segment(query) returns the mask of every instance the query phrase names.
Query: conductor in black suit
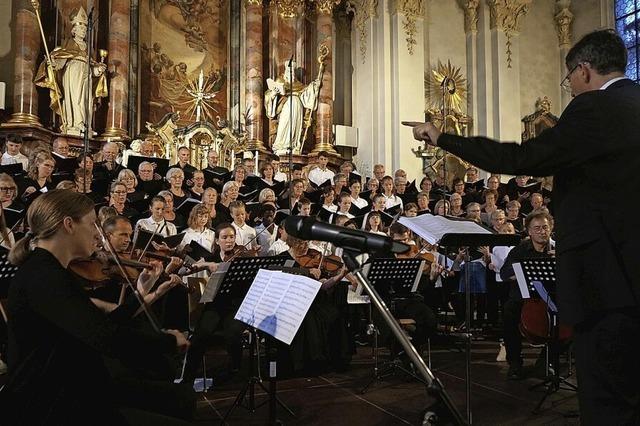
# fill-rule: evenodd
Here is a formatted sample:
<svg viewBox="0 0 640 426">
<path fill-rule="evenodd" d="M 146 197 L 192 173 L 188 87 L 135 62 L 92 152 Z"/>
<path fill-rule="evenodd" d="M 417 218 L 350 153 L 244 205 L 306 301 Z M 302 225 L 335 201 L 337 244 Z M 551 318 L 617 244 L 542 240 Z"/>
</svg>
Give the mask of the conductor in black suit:
<svg viewBox="0 0 640 426">
<path fill-rule="evenodd" d="M 627 51 L 620 37 L 614 31 L 602 30 L 585 35 L 568 53 L 565 60 L 568 73 L 561 85 L 570 89 L 574 98 L 566 108 L 556 126 L 543 132 L 537 137 L 521 144 L 499 142 L 482 137 L 467 138 L 442 133 L 432 124 L 404 123 L 414 126 L 414 137 L 440 147 L 487 171 L 515 175 L 554 176 L 554 195 L 557 237 L 556 252 L 560 321 L 573 325 L 582 425 L 623 424 L 640 424 L 640 338 L 640 259 L 638 255 L 640 228 L 635 212 L 640 204 L 637 197 L 628 196 L 637 193 L 640 183 L 640 86 L 625 77 Z"/>
</svg>

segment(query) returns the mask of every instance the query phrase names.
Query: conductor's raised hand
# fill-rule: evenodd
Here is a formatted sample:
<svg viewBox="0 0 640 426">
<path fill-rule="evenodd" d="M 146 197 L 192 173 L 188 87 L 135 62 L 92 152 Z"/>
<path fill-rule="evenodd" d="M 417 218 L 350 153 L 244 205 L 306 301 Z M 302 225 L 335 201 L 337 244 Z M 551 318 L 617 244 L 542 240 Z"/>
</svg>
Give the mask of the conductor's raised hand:
<svg viewBox="0 0 640 426">
<path fill-rule="evenodd" d="M 434 125 L 430 122 L 425 122 L 427 123 L 408 121 L 403 121 L 402 124 L 413 128 L 413 133 L 414 139 L 421 141 L 425 141 L 429 144 L 437 146 L 437 141 L 441 133 L 439 129 Z"/>
</svg>

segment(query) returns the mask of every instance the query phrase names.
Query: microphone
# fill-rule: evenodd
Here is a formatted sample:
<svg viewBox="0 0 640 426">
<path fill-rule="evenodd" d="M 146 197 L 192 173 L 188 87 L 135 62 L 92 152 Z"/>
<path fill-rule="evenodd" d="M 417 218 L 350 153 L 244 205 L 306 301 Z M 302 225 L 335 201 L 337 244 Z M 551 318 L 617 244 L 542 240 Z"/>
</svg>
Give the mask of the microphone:
<svg viewBox="0 0 640 426">
<path fill-rule="evenodd" d="M 410 246 L 393 240 L 392 238 L 371 233 L 359 230 L 355 230 L 318 221 L 314 217 L 296 216 L 290 216 L 284 220 L 284 227 L 287 233 L 295 237 L 305 240 L 311 240 L 328 241 L 339 247 L 344 249 L 356 251 L 362 253 L 382 253 L 386 252 L 397 253 L 403 253 L 409 250 Z"/>
</svg>

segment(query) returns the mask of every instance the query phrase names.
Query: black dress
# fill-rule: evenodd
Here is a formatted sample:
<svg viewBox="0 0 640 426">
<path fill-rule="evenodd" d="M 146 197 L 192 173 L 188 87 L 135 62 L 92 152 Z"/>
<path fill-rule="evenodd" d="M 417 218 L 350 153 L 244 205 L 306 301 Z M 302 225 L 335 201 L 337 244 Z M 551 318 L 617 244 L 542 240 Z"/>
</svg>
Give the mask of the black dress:
<svg viewBox="0 0 640 426">
<path fill-rule="evenodd" d="M 11 320 L 9 324 L 9 373 L 6 388 L 0 395 L 0 408 L 7 425 L 20 418 L 20 424 L 83 424 L 90 418 L 92 424 L 126 424 L 117 402 L 114 386 L 102 359 L 103 355 L 121 359 L 150 356 L 161 353 L 174 353 L 176 340 L 172 335 L 145 332 L 127 325 L 138 307 L 131 299 L 107 316 L 91 303 L 88 297 L 72 276 L 50 252 L 37 247 L 19 269 L 10 287 L 8 309 Z"/>
</svg>

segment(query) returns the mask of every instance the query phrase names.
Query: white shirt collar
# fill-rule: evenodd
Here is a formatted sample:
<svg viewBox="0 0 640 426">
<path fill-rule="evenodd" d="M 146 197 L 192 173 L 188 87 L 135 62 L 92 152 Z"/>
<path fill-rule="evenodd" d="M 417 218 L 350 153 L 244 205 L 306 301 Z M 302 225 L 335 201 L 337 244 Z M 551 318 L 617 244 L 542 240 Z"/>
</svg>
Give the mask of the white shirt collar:
<svg viewBox="0 0 640 426">
<path fill-rule="evenodd" d="M 620 77 L 614 78 L 606 82 L 600 89 L 600 90 L 604 90 L 616 82 L 622 80 L 627 79 L 626 75 L 622 77 Z"/>
</svg>

